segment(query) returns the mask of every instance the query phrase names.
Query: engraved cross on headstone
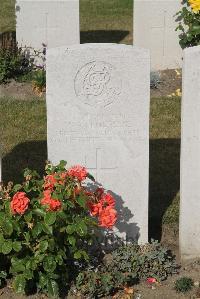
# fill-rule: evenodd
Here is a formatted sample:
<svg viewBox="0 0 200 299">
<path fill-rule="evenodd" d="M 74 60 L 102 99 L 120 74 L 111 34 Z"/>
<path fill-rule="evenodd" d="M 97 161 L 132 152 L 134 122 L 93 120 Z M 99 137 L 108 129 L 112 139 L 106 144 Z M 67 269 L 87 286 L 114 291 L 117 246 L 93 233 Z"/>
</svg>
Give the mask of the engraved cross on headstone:
<svg viewBox="0 0 200 299">
<path fill-rule="evenodd" d="M 49 21 L 49 13 L 45 13 L 45 42 L 48 46 L 48 30 L 51 29 L 56 29 L 59 27 L 57 26 L 51 26 L 50 22 Z"/>
<path fill-rule="evenodd" d="M 98 183 L 99 178 L 100 180 L 100 175 L 104 173 L 112 173 L 115 169 L 116 171 L 117 167 L 101 167 L 101 165 L 102 149 L 100 148 L 96 148 L 95 158 L 96 162 L 95 160 L 95 166 L 93 167 L 87 167 L 87 158 L 85 155 L 85 166 L 86 166 L 88 170 L 92 170 L 94 174 L 95 179 Z"/>
<path fill-rule="evenodd" d="M 163 25 L 161 26 L 152 26 L 151 29 L 162 29 L 163 31 L 162 47 L 162 52 L 163 56 L 165 56 L 166 40 L 166 35 L 167 29 L 168 29 L 172 28 L 170 29 L 175 30 L 175 27 L 171 26 L 172 27 L 168 27 L 166 28 L 167 12 L 165 9 L 163 12 L 164 16 L 163 14 Z"/>
</svg>

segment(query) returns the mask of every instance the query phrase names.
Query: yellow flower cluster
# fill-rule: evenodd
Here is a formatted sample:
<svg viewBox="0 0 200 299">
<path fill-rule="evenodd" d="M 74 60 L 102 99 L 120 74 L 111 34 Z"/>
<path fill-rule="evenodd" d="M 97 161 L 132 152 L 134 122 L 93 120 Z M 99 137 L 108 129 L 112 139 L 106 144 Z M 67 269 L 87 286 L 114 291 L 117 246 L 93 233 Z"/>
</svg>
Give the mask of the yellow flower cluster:
<svg viewBox="0 0 200 299">
<path fill-rule="evenodd" d="M 200 11 L 200 0 L 189 0 L 189 3 L 193 11 L 196 13 Z"/>
</svg>

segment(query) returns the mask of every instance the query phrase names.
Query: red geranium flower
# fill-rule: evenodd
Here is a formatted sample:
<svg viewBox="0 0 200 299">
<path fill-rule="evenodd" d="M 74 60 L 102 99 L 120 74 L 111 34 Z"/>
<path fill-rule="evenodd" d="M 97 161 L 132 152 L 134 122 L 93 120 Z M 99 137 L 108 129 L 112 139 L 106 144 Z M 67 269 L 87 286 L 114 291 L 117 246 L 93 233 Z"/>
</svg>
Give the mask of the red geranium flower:
<svg viewBox="0 0 200 299">
<path fill-rule="evenodd" d="M 77 178 L 80 182 L 86 179 L 88 173 L 85 167 L 79 166 L 81 165 L 77 165 L 72 167 L 68 170 L 68 175 L 73 177 Z"/>
<path fill-rule="evenodd" d="M 154 283 L 158 282 L 157 281 L 155 278 L 151 277 L 149 278 L 147 278 L 147 282 L 151 284 Z"/>
<path fill-rule="evenodd" d="M 101 199 L 100 201 L 103 207 L 104 207 L 108 206 L 113 208 L 115 205 L 115 200 L 111 194 L 107 193 L 108 194 L 102 194 Z"/>
<path fill-rule="evenodd" d="M 50 174 L 52 175 L 47 175 L 44 179 L 44 189 L 48 189 L 53 190 L 55 183 L 57 182 L 54 176 L 56 174 Z"/>
<path fill-rule="evenodd" d="M 101 203 L 99 202 L 100 203 L 95 203 L 89 202 L 88 205 L 90 212 L 91 215 L 94 216 L 98 216 L 101 212 L 103 208 Z"/>
<path fill-rule="evenodd" d="M 24 214 L 27 209 L 28 209 L 28 204 L 29 206 L 30 199 L 27 197 L 25 192 L 17 192 L 13 197 L 11 202 L 10 204 L 12 213 L 15 214 Z"/>
<path fill-rule="evenodd" d="M 117 220 L 117 211 L 111 207 L 108 206 L 102 210 L 99 215 L 99 223 L 101 227 L 112 228 L 116 222 Z"/>
<path fill-rule="evenodd" d="M 41 205 L 49 206 L 48 207 L 48 211 L 57 211 L 61 209 L 61 202 L 57 199 L 53 199 L 51 196 L 51 191 L 49 190 L 47 190 L 43 192 L 44 196 L 41 201 Z"/>
</svg>

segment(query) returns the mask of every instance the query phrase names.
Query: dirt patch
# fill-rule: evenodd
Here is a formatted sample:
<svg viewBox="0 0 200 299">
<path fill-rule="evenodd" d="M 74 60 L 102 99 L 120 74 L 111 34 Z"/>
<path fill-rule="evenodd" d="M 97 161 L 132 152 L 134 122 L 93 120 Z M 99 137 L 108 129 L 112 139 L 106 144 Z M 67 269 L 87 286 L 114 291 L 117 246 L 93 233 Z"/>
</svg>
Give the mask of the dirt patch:
<svg viewBox="0 0 200 299">
<path fill-rule="evenodd" d="M 171 277 L 170 277 L 165 281 L 160 284 L 154 284 L 153 286 L 149 286 L 146 282 L 140 283 L 136 288 L 139 294 L 141 294 L 141 299 L 152 299 L 156 298 L 163 299 L 178 299 L 185 298 L 183 299 L 196 298 L 200 298 L 200 290 L 198 285 L 200 278 L 200 261 L 194 261 L 196 262 L 191 262 L 187 264 L 180 269 L 180 273 Z M 196 286 L 193 287 L 191 291 L 185 294 L 179 293 L 176 292 L 174 288 L 175 282 L 177 279 L 184 276 L 192 278 L 195 283 Z"/>
<path fill-rule="evenodd" d="M 182 78 L 181 70 L 165 70 L 163 71 L 159 71 L 158 73 L 160 81 L 159 85 L 158 83 L 158 88 L 151 88 L 151 97 L 164 97 L 173 95 L 180 95 L 179 93 L 179 89 L 181 92 Z"/>
<path fill-rule="evenodd" d="M 33 91 L 32 83 L 28 82 L 24 82 L 22 83 L 14 81 L 16 80 L 11 80 L 9 83 L 3 84 L 0 85 L 0 98 L 5 97 L 18 99 L 23 100 L 29 100 L 35 98 L 44 98 L 44 95 L 40 97 Z"/>
</svg>

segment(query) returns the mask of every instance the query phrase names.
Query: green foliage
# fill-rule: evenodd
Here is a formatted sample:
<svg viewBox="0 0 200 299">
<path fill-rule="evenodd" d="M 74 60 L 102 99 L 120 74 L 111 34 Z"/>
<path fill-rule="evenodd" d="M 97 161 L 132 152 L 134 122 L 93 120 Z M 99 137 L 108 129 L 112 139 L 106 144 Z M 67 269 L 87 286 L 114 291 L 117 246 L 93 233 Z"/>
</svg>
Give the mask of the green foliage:
<svg viewBox="0 0 200 299">
<path fill-rule="evenodd" d="M 180 45 L 183 49 L 188 47 L 200 45 L 200 12 L 193 12 L 191 8 L 188 0 L 183 0 L 182 2 L 183 6 L 181 10 L 177 13 L 177 20 L 179 24 L 175 30 L 180 31 L 180 36 L 179 34 L 180 42 L 179 40 Z"/>
<path fill-rule="evenodd" d="M 2 287 L 3 283 L 7 277 L 7 275 L 6 271 L 0 271 L 0 287 Z"/>
<path fill-rule="evenodd" d="M 154 89 L 157 89 L 158 88 L 160 83 L 161 83 L 160 75 L 159 72 L 151 72 L 150 75 L 150 87 Z"/>
<path fill-rule="evenodd" d="M 2 48 L 0 50 L 0 84 L 6 82 L 10 79 L 16 79 L 27 74 L 31 71 L 33 67 L 32 60 L 28 58 L 26 52 L 16 46 L 8 49 Z"/>
<path fill-rule="evenodd" d="M 181 292 L 185 293 L 191 290 L 193 286 L 193 280 L 191 278 L 187 277 L 184 277 L 177 279 L 175 283 L 175 288 L 177 292 Z"/>
<path fill-rule="evenodd" d="M 123 245 L 109 254 L 97 268 L 93 268 L 82 272 L 78 275 L 73 292 L 79 292 L 83 295 L 93 298 L 98 298 L 109 295 L 126 285 L 132 286 L 140 280 L 150 277 L 154 277 L 159 281 L 165 280 L 170 275 L 177 273 L 177 266 L 174 257 L 164 248 L 157 242 L 151 242 L 153 243 L 141 246 L 134 244 Z"/>
<path fill-rule="evenodd" d="M 40 68 L 42 69 L 36 69 L 33 74 L 33 78 L 32 83 L 33 81 L 33 87 L 37 94 L 38 92 L 39 94 L 45 91 L 46 87 L 46 72 L 44 68 Z"/>
<path fill-rule="evenodd" d="M 24 182 L 13 186 L 10 184 L 2 189 L 0 195 L 3 200 L 0 201 L 0 254 L 3 260 L 7 260 L 7 272 L 13 276 L 13 284 L 14 290 L 18 293 L 24 293 L 30 284 L 34 285 L 37 290 L 50 295 L 48 296 L 58 296 L 61 284 L 66 289 L 72 277 L 76 273 L 77 263 L 81 263 L 89 260 L 89 255 L 85 245 L 91 243 L 95 236 L 95 232 L 97 229 L 97 223 L 95 219 L 90 216 L 87 203 L 91 199 L 91 195 L 86 195 L 87 191 L 80 181 L 75 177 L 68 175 L 65 166 L 65 162 L 61 161 L 59 165 L 53 167 L 50 163 L 46 167 L 46 175 L 43 179 L 34 171 L 26 169 L 24 173 Z M 20 213 L 13 209 L 12 205 L 15 197 L 24 194 L 29 200 L 27 208 Z M 41 201 L 44 197 L 45 190 L 51 191 L 51 199 L 61 203 L 61 208 L 57 209 L 52 208 Z M 44 184 L 49 184 L 48 176 L 54 180 L 53 185 L 48 187 Z M 5 278 L 4 272 L 0 272 L 0 281 Z M 24 206 L 20 203 L 20 210 Z"/>
</svg>

